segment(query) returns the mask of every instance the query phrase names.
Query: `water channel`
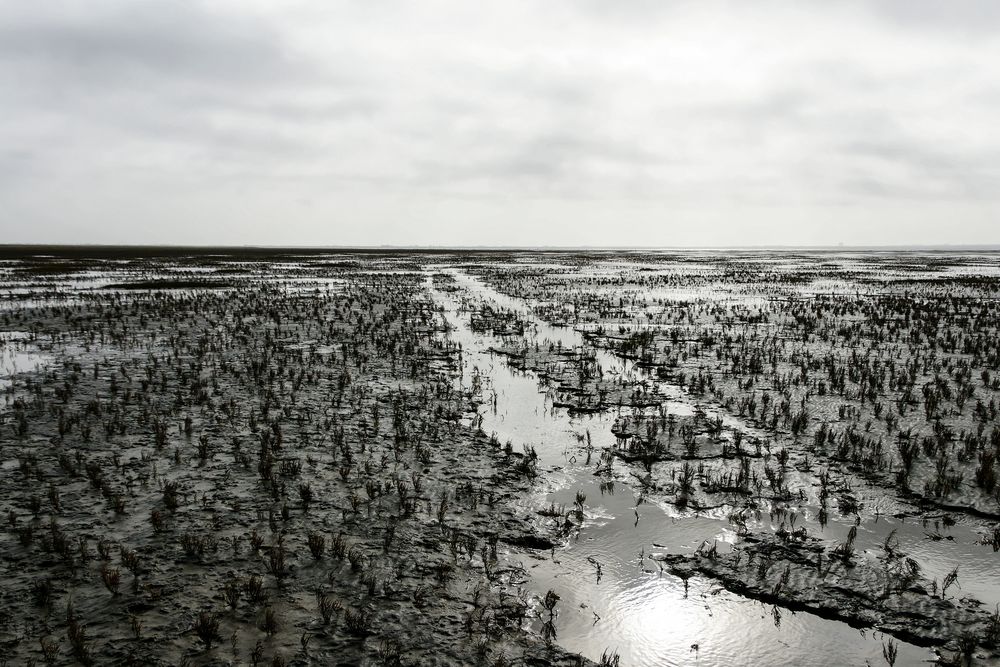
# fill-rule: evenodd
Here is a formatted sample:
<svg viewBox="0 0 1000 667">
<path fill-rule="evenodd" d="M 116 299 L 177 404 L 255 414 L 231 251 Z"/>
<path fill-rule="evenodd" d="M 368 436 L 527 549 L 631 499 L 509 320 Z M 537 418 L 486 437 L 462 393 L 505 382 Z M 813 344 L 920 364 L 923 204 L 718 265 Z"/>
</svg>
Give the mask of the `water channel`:
<svg viewBox="0 0 1000 667">
<path fill-rule="evenodd" d="M 834 663 L 848 665 L 883 664 L 883 635 L 802 612 L 795 613 L 731 594 L 709 579 L 691 578 L 687 586 L 678 578 L 659 570 L 650 554 L 694 552 L 706 539 L 717 540 L 722 551 L 737 538 L 724 514 L 682 512 L 669 504 L 637 503 L 635 493 L 627 483 L 616 483 L 613 493 L 601 489 L 601 479 L 594 474 L 596 458 L 588 465 L 583 442 L 588 434 L 596 448 L 615 442 L 611 430 L 616 414 L 570 416 L 565 409 L 553 408 L 550 396 L 534 374 L 511 370 L 502 357 L 488 351 L 501 341 L 472 331 L 455 293 L 433 289 L 434 298 L 443 306 L 451 337 L 463 347 L 464 381 L 470 384 L 476 374 L 485 393 L 496 393 L 496 401 L 485 401 L 481 409 L 482 429 L 505 442 L 535 447 L 543 474 L 525 510 L 530 513 L 553 504 L 571 507 L 578 490 L 587 495 L 584 527 L 552 554 L 512 553 L 530 574 L 532 591 L 540 596 L 550 589 L 559 594 L 556 643 L 598 661 L 604 652 L 619 654 L 623 666 L 774 664 L 823 665 Z M 514 310 L 534 323 L 533 337 L 573 347 L 585 344 L 581 335 L 572 329 L 552 327 L 534 318 L 526 305 L 499 293 L 465 273 L 450 268 L 463 294 Z M 918 664 L 935 659 L 932 651 L 900 642 L 897 664 Z M 603 350 L 596 353 L 604 371 L 634 374 L 628 363 Z M 678 391 L 663 392 L 670 411 L 678 415 L 695 409 Z M 616 470 L 616 478 L 628 480 L 627 469 Z"/>
</svg>

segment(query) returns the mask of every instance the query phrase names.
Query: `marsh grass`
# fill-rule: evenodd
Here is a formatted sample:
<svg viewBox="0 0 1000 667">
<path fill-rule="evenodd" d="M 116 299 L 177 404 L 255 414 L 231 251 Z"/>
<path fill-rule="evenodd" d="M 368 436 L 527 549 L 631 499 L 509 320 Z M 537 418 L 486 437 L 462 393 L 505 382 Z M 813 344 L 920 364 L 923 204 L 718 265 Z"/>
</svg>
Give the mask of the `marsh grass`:
<svg viewBox="0 0 1000 667">
<path fill-rule="evenodd" d="M 242 269 L 211 260 L 209 268 L 235 277 L 225 294 L 187 277 L 171 287 L 154 276 L 162 260 L 131 264 L 129 282 L 165 288 L 158 293 L 88 294 L 79 306 L 2 313 L 0 320 L 48 342 L 61 363 L 18 379 L 0 424 L 16 462 L 7 514 L 12 550 L 31 573 L 13 582 L 12 611 L 40 624 L 54 596 L 86 585 L 118 594 L 121 579 L 110 553 L 134 576 L 128 608 L 211 609 L 223 599 L 226 626 L 255 634 L 280 607 L 286 625 L 246 656 L 252 664 L 279 663 L 303 626 L 324 620 L 312 643 L 352 644 L 361 658 L 390 660 L 397 629 L 417 665 L 434 648 L 412 645 L 408 628 L 375 626 L 393 605 L 418 607 L 413 624 L 460 622 L 471 639 L 453 650 L 470 664 L 488 664 L 495 644 L 537 646 L 522 634 L 530 605 L 509 592 L 517 575 L 497 553 L 497 533 L 506 541 L 530 530 L 507 502 L 548 466 L 534 449 L 482 433 L 483 420 L 468 416 L 498 400 L 479 373 L 457 385 L 462 351 L 444 329 L 440 311 L 424 291 L 421 261 L 371 260 L 417 270 L 412 276 L 367 275 L 295 261 L 290 273 L 342 280 L 342 294 L 321 289 L 290 295 L 265 261 Z M 743 260 L 719 263 L 719 281 L 765 297 L 757 307 L 715 301 L 655 303 L 619 287 L 700 286 L 698 275 L 624 270 L 606 277 L 617 306 L 568 274 L 536 272 L 522 281 L 511 268 L 485 264 L 468 270 L 537 305 L 534 313 L 551 322 L 595 318 L 581 349 L 529 344 L 525 318 L 467 302 L 480 327 L 510 329 L 524 371 L 547 370 L 546 389 L 565 408 L 631 414 L 614 446 L 580 432 L 575 454 L 595 455 L 602 494 L 634 491 L 640 503 L 672 501 L 693 513 L 724 505 L 744 547 L 769 529 L 747 508 L 804 505 L 800 489 L 819 491 L 819 523 L 825 525 L 830 502 L 851 518 L 868 520 L 865 495 L 894 492 L 918 503 L 995 511 L 998 393 L 995 288 L 977 283 L 956 299 L 935 285 L 864 284 L 852 294 L 777 299 L 798 275 L 761 274 Z M 641 364 L 655 380 L 712 409 L 689 418 L 665 414 L 659 395 L 600 368 L 593 353 L 599 346 Z M 788 563 L 741 551 L 734 559 L 748 579 L 778 596 L 792 595 Z M 903 590 L 917 597 L 919 574 L 892 540 L 885 541 L 883 602 Z M 850 538 L 815 557 L 818 577 L 866 567 Z M 580 534 L 587 511 L 582 490 L 568 509 L 554 503 L 540 511 L 553 529 Z M 88 610 L 92 647 L 78 618 L 79 643 L 95 663 L 110 659 L 112 637 Z M 164 627 L 185 626 L 151 621 L 127 662 L 162 649 L 177 663 Z M 781 549 L 802 549 L 810 540 L 791 512 L 771 516 Z M 286 596 L 318 589 L 316 610 L 284 605 Z M 555 604 L 546 613 L 546 595 L 539 614 L 545 640 L 555 643 Z M 304 633 L 294 663 L 313 659 Z M 695 556 L 725 561 L 707 541 Z M 192 572 L 212 584 L 176 585 Z M 981 541 L 997 550 L 1000 539 L 987 528 Z M 99 566 L 91 568 L 89 540 L 96 540 Z M 864 480 L 864 493 L 844 489 L 850 479 Z M 957 584 L 957 573 L 939 589 L 943 597 Z M 346 637 L 378 632 L 365 644 Z M 617 655 L 606 651 L 601 663 L 617 664 Z M 272 586 L 274 609 L 264 609 Z"/>
<path fill-rule="evenodd" d="M 242 584 L 242 589 L 248 600 L 252 605 L 256 606 L 264 603 L 267 599 L 267 593 L 264 587 L 264 581 L 259 575 L 251 575 L 243 579 Z"/>
<path fill-rule="evenodd" d="M 317 591 L 316 595 L 318 608 L 324 625 L 330 625 L 333 620 L 338 617 L 340 613 L 343 609 L 343 605 L 331 595 L 327 593 Z"/>
<path fill-rule="evenodd" d="M 192 628 L 197 636 L 204 645 L 206 650 L 210 650 L 215 642 L 222 639 L 219 633 L 220 622 L 217 615 L 208 611 L 202 611 L 196 618 L 193 624 Z"/>
<path fill-rule="evenodd" d="M 259 627 L 264 632 L 269 636 L 271 636 L 277 633 L 281 626 L 277 612 L 272 607 L 268 606 L 264 610 Z"/>
<path fill-rule="evenodd" d="M 326 547 L 326 537 L 320 533 L 314 532 L 309 532 L 307 535 L 307 544 L 310 552 L 315 560 L 319 560 L 323 558 Z"/>
<path fill-rule="evenodd" d="M 359 607 L 355 609 L 350 608 L 346 609 L 344 616 L 345 628 L 352 634 L 360 637 L 369 636 L 372 632 L 372 615 L 363 607 Z"/>
<path fill-rule="evenodd" d="M 118 595 L 121 577 L 118 568 L 111 568 L 104 564 L 100 572 L 101 579 L 106 588 L 114 595 Z"/>
</svg>

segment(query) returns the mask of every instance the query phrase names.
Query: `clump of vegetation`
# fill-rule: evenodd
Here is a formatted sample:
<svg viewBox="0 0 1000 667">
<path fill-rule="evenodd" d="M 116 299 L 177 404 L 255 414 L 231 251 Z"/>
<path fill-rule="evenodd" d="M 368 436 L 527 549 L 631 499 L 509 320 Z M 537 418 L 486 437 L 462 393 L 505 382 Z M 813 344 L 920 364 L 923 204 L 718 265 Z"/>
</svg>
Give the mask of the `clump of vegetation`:
<svg viewBox="0 0 1000 667">
<path fill-rule="evenodd" d="M 195 633 L 204 645 L 206 650 L 210 650 L 215 642 L 221 639 L 219 635 L 219 619 L 217 615 L 208 611 L 204 611 L 199 613 L 193 625 L 193 629 Z"/>
</svg>

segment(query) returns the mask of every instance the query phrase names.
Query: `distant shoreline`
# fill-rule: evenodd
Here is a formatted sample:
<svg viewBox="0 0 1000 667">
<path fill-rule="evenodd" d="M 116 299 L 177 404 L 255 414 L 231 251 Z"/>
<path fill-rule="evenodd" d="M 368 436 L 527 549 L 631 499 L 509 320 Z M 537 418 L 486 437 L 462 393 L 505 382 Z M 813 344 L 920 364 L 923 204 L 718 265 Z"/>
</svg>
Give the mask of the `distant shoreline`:
<svg viewBox="0 0 1000 667">
<path fill-rule="evenodd" d="M 299 246 L 235 245 L 230 246 L 208 245 L 144 245 L 76 244 L 0 244 L 0 259 L 15 259 L 27 257 L 50 256 L 61 258 L 169 257 L 196 256 L 253 256 L 347 254 L 416 254 L 449 255 L 525 253 L 605 254 L 609 253 L 648 254 L 696 252 L 724 253 L 802 253 L 993 253 L 1000 252 L 1000 245 L 980 245 L 846 246 L 731 246 L 652 247 L 550 246 L 525 247 L 515 246 Z"/>
</svg>

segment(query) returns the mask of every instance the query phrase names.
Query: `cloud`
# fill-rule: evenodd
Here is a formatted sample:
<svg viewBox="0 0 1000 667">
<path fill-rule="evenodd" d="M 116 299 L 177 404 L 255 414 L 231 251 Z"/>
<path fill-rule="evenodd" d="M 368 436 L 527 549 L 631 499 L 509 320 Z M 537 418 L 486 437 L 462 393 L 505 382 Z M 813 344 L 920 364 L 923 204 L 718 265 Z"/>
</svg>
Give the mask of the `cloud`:
<svg viewBox="0 0 1000 667">
<path fill-rule="evenodd" d="M 615 225 L 628 218 L 651 244 L 742 238 L 747 227 L 765 229 L 776 238 L 821 238 L 835 213 L 848 243 L 877 237 L 872 221 L 893 229 L 907 220 L 924 219 L 924 240 L 1000 241 L 985 223 L 1000 211 L 1000 132 L 995 123 L 1000 104 L 1000 32 L 994 30 L 1000 14 L 993 2 L 949 3 L 947 11 L 931 0 L 836 3 L 651 2 L 620 3 L 525 0 L 513 3 L 288 1 L 148 2 L 55 0 L 40 5 L 0 1 L 0 78 L 4 120 L 0 127 L 0 229 L 5 239 L 28 241 L 147 241 L 157 236 L 136 219 L 164 224 L 178 240 L 245 243 L 381 243 L 385 238 L 439 245 L 485 238 L 510 244 L 559 243 L 567 217 L 589 226 L 579 237 L 613 244 Z M 936 233 L 932 215 L 948 220 Z"/>
<path fill-rule="evenodd" d="M 938 2 L 934 0 L 882 0 L 878 2 L 865 2 L 862 6 L 882 18 L 893 22 L 902 27 L 933 31 L 954 31 L 967 35 L 984 35 L 995 32 L 1000 25 L 1000 5 L 990 0 L 961 0 L 952 3 Z"/>
<path fill-rule="evenodd" d="M 216 13 L 197 3 L 154 3 L 62 2 L 56 1 L 32 6 L 8 2 L 3 9 L 3 20 L 0 24 L 0 56 L 8 68 L 13 65 L 27 74 L 39 77 L 38 83 L 80 84 L 107 87 L 191 81 L 225 84 L 270 80 L 295 75 L 296 65 L 285 50 L 280 37 L 263 22 L 238 15 Z"/>
</svg>

